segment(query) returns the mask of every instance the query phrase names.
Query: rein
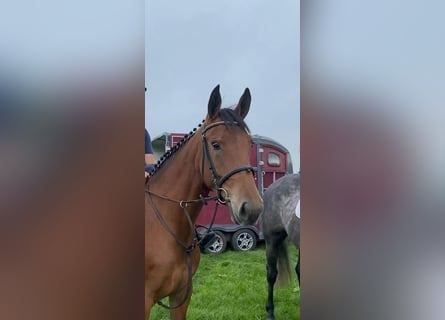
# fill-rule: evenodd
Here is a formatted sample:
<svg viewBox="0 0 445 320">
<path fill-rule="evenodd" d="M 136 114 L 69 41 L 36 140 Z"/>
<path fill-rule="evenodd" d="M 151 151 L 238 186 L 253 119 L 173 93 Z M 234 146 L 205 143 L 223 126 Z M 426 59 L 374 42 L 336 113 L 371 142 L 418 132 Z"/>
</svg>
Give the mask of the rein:
<svg viewBox="0 0 445 320">
<path fill-rule="evenodd" d="M 148 190 L 145 191 L 148 195 L 149 203 L 153 209 L 156 216 L 164 228 L 175 240 L 185 251 L 186 255 L 186 261 L 188 278 L 187 283 L 187 290 L 182 301 L 177 305 L 173 307 L 165 304 L 161 301 L 157 301 L 157 304 L 169 310 L 178 308 L 185 303 L 190 294 L 192 286 L 192 276 L 191 253 L 201 242 L 210 231 L 215 219 L 218 207 L 218 203 L 215 207 L 213 214 L 211 223 L 206 232 L 204 236 L 199 241 L 197 238 L 195 229 L 189 213 L 187 209 L 188 204 L 193 203 L 197 203 L 201 202 L 206 205 L 208 200 L 217 200 L 217 196 L 209 197 L 200 197 L 199 199 L 191 200 L 179 201 L 168 198 L 161 195 L 156 194 Z M 183 210 L 188 222 L 190 229 L 195 231 L 195 236 L 193 239 L 192 243 L 188 246 L 178 238 L 172 229 L 168 225 L 164 219 L 156 206 L 153 202 L 152 195 L 168 201 L 174 202 L 179 204 Z"/>
<path fill-rule="evenodd" d="M 175 240 L 179 246 L 183 248 L 186 254 L 187 275 L 187 291 L 182 301 L 176 306 L 169 306 L 158 300 L 157 304 L 167 309 L 175 309 L 183 305 L 190 295 L 192 286 L 192 274 L 191 253 L 209 233 L 214 223 L 219 203 L 226 204 L 228 200 L 229 196 L 228 192 L 221 186 L 231 177 L 236 174 L 243 171 L 247 171 L 253 174 L 257 169 L 251 166 L 243 166 L 232 170 L 222 177 L 218 174 L 209 150 L 206 133 L 211 129 L 221 125 L 240 125 L 236 122 L 230 122 L 220 121 L 211 124 L 207 127 L 203 127 L 202 134 L 202 140 L 203 152 L 201 170 L 201 176 L 204 180 L 204 163 L 206 158 L 209 165 L 216 195 L 211 197 L 200 195 L 199 199 L 187 200 L 175 200 L 165 196 L 154 193 L 147 186 L 146 190 L 148 202 L 162 226 Z M 195 235 L 190 245 L 186 244 L 178 238 L 174 231 L 169 227 L 156 206 L 153 201 L 152 196 L 168 201 L 176 203 L 182 208 L 187 219 L 190 230 L 194 231 Z M 218 201 L 212 217 L 211 224 L 208 228 L 204 236 L 199 241 L 193 222 L 187 209 L 189 204 L 199 203 L 206 204 L 213 199 Z"/>
</svg>

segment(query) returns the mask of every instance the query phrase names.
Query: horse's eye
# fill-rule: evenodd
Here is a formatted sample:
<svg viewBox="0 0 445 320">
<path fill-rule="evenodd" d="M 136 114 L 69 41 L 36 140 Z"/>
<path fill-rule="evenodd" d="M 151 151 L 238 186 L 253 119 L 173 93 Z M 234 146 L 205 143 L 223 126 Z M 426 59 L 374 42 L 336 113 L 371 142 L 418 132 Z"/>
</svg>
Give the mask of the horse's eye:
<svg viewBox="0 0 445 320">
<path fill-rule="evenodd" d="M 221 150 L 221 147 L 219 143 L 215 141 L 211 143 L 213 148 L 215 149 L 213 150 Z"/>
</svg>

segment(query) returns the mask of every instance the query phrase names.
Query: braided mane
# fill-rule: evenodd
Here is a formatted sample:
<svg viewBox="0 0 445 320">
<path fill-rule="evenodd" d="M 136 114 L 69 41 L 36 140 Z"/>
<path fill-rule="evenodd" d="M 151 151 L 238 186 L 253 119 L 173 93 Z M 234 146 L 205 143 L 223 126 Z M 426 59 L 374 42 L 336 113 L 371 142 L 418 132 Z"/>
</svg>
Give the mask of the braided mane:
<svg viewBox="0 0 445 320">
<path fill-rule="evenodd" d="M 203 120 L 200 124 L 187 134 L 169 150 L 165 152 L 154 166 L 154 170 L 151 174 L 150 172 L 150 177 L 154 176 L 161 168 L 169 158 L 185 145 L 194 135 L 199 127 L 201 127 L 205 120 Z"/>
<path fill-rule="evenodd" d="M 161 157 L 159 161 L 154 165 L 154 172 L 150 173 L 150 177 L 154 176 L 162 167 L 168 159 L 185 145 L 194 135 L 198 129 L 200 127 L 204 124 L 205 120 L 203 120 L 200 124 L 187 134 L 169 150 L 164 153 Z M 243 129 L 249 131 L 248 127 L 244 120 L 232 109 L 228 108 L 220 109 L 220 116 L 223 121 L 228 123 L 232 122 L 236 122 Z"/>
</svg>

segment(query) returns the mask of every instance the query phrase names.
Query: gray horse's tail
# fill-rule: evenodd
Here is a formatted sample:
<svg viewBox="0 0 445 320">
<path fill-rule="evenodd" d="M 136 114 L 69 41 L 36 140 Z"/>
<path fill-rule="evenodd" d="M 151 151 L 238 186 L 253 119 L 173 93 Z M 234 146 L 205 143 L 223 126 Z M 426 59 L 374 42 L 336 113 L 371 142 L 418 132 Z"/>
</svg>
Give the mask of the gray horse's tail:
<svg viewBox="0 0 445 320">
<path fill-rule="evenodd" d="M 291 277 L 291 273 L 290 266 L 288 250 L 287 245 L 287 241 L 282 241 L 280 245 L 277 248 L 276 256 L 277 258 L 277 266 L 278 272 L 276 284 L 276 287 L 283 287 L 287 285 L 290 281 Z"/>
</svg>

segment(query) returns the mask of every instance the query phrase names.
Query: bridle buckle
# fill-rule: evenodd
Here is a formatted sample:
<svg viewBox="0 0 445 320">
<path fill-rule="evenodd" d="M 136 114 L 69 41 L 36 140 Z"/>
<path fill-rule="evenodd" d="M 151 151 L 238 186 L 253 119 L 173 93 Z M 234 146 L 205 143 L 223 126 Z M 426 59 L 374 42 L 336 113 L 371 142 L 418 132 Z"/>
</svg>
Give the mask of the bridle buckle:
<svg viewBox="0 0 445 320">
<path fill-rule="evenodd" d="M 228 191 L 221 187 L 217 189 L 217 199 L 219 203 L 224 205 L 228 202 L 230 201 Z M 224 197 L 223 195 L 224 192 Z"/>
</svg>

